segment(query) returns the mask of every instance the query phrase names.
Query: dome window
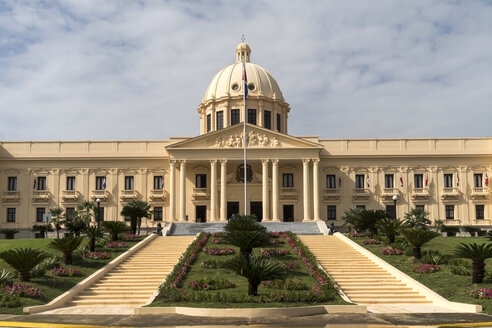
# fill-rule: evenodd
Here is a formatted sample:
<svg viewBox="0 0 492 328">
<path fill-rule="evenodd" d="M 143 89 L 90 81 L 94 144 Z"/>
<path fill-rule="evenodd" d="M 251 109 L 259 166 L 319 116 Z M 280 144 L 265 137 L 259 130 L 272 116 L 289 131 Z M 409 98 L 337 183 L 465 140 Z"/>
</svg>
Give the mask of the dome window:
<svg viewBox="0 0 492 328">
<path fill-rule="evenodd" d="M 234 91 L 238 91 L 239 89 L 239 85 L 236 83 L 232 85 L 232 90 Z"/>
<path fill-rule="evenodd" d="M 248 85 L 248 89 L 251 91 L 254 91 L 255 89 L 255 85 L 252 83 Z"/>
</svg>

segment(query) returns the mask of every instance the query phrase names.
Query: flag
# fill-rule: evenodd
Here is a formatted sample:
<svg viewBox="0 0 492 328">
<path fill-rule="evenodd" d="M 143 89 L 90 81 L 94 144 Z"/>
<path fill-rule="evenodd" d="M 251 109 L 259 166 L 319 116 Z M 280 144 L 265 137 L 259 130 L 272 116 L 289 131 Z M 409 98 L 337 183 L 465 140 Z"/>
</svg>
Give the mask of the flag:
<svg viewBox="0 0 492 328">
<path fill-rule="evenodd" d="M 160 185 L 160 189 L 163 189 L 164 185 L 164 176 L 161 177 Z"/>
<path fill-rule="evenodd" d="M 33 191 L 36 187 L 36 178 L 34 178 L 33 189 Z"/>
<path fill-rule="evenodd" d="M 485 184 L 488 188 L 489 181 L 487 173 L 485 175 Z"/>
<path fill-rule="evenodd" d="M 457 187 L 459 187 L 460 181 L 459 172 L 457 172 Z"/>
<path fill-rule="evenodd" d="M 370 179 L 368 175 L 367 178 L 367 186 L 370 187 Z"/>
<path fill-rule="evenodd" d="M 401 174 L 400 175 L 400 186 L 403 187 L 403 178 Z"/>
<path fill-rule="evenodd" d="M 106 188 L 106 177 L 103 178 L 102 189 L 105 190 Z"/>
<path fill-rule="evenodd" d="M 248 94 L 248 90 L 247 81 L 246 70 L 245 63 L 243 60 L 243 66 L 242 79 L 244 83 L 244 95 L 247 96 Z"/>
<path fill-rule="evenodd" d="M 428 173 L 426 173 L 425 183 L 425 187 L 428 187 Z"/>
<path fill-rule="evenodd" d="M 342 178 L 339 176 L 338 180 L 339 188 L 341 187 L 342 183 Z"/>
</svg>

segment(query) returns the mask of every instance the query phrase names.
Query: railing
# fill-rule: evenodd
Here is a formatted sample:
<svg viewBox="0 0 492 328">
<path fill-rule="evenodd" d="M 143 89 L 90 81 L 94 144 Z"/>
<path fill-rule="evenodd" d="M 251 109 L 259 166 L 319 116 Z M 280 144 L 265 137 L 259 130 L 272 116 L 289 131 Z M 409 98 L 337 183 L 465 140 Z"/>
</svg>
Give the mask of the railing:
<svg viewBox="0 0 492 328">
<path fill-rule="evenodd" d="M 50 196 L 50 195 L 49 191 L 45 190 L 35 190 L 33 191 L 32 192 L 32 199 L 35 200 L 48 200 Z"/>
<path fill-rule="evenodd" d="M 280 199 L 290 199 L 292 200 L 297 199 L 297 189 L 293 187 L 282 187 L 284 188 L 280 188 Z"/>
<path fill-rule="evenodd" d="M 473 187 L 472 190 L 472 194 L 488 194 L 489 192 L 488 188 L 486 187 Z"/>
<path fill-rule="evenodd" d="M 369 189 L 367 188 L 355 188 L 354 190 L 353 188 L 353 193 L 356 194 L 367 194 L 369 193 Z"/>
<path fill-rule="evenodd" d="M 192 193 L 193 199 L 207 199 L 210 197 L 210 193 L 208 188 L 194 188 Z"/>
<path fill-rule="evenodd" d="M 16 191 L 5 191 L 3 194 L 3 200 L 12 201 L 19 200 L 20 198 L 20 192 Z"/>
<path fill-rule="evenodd" d="M 107 200 L 107 199 L 109 196 L 109 192 L 106 190 L 92 190 L 91 195 L 92 193 L 92 197 L 94 200 L 98 198 L 102 200 Z"/>
<path fill-rule="evenodd" d="M 328 188 L 323 190 L 323 199 L 328 200 L 334 200 L 339 199 L 340 195 L 339 189 L 337 188 Z"/>
<path fill-rule="evenodd" d="M 429 197 L 429 189 L 427 188 L 413 188 L 412 191 L 412 195 L 414 198 L 417 197 Z"/>
<path fill-rule="evenodd" d="M 135 190 L 121 190 L 120 193 L 120 198 L 123 200 L 133 200 L 137 198 L 137 194 Z"/>
<path fill-rule="evenodd" d="M 383 195 L 394 195 L 398 194 L 398 189 L 396 188 L 384 188 L 383 191 Z"/>
<path fill-rule="evenodd" d="M 65 190 L 63 191 L 62 192 L 62 198 L 69 199 L 74 199 L 79 197 L 79 195 L 78 191 L 74 190 Z"/>
</svg>

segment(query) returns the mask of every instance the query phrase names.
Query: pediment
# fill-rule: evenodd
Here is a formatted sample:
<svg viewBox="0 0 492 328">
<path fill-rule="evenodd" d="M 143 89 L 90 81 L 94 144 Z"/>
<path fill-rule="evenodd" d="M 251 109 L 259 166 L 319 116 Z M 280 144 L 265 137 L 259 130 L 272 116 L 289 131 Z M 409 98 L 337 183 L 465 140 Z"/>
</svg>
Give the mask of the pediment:
<svg viewBox="0 0 492 328">
<path fill-rule="evenodd" d="M 246 137 L 247 149 L 291 149 L 295 148 L 310 149 L 319 149 L 323 147 L 318 144 L 295 137 L 287 135 L 274 131 L 246 123 Z M 166 147 L 167 150 L 180 149 L 243 149 L 244 132 L 242 123 L 234 126 L 176 143 Z"/>
</svg>

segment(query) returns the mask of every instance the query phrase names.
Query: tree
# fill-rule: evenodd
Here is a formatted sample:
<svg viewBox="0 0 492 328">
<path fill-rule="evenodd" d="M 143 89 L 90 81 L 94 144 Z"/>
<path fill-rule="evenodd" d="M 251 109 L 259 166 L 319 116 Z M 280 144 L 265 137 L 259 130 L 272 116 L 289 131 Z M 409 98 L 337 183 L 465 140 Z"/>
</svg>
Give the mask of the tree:
<svg viewBox="0 0 492 328">
<path fill-rule="evenodd" d="M 406 228 L 413 229 L 427 229 L 431 222 L 427 217 L 430 214 L 421 208 L 414 208 L 409 212 L 405 214 L 405 219 L 404 224 Z"/>
<path fill-rule="evenodd" d="M 266 227 L 260 224 L 257 219 L 255 215 L 242 215 L 236 214 L 229 221 L 224 228 L 224 231 L 227 233 L 233 231 L 261 231 L 265 232 L 267 231 Z"/>
<path fill-rule="evenodd" d="M 398 219 L 388 218 L 389 217 L 381 219 L 376 225 L 376 228 L 388 238 L 389 244 L 391 244 L 395 242 L 395 238 L 398 231 L 402 226 L 402 221 Z"/>
<path fill-rule="evenodd" d="M 53 230 L 50 224 L 39 224 L 41 225 L 36 224 L 32 226 L 32 231 L 41 233 L 40 234 L 41 238 L 45 238 L 46 231 L 47 232 L 53 231 Z"/>
<path fill-rule="evenodd" d="M 35 249 L 29 248 L 25 248 L 17 249 L 13 250 L 11 249 L 0 253 L 0 258 L 10 265 L 11 267 L 19 272 L 20 280 L 26 282 L 30 281 L 30 273 L 34 267 L 41 263 L 48 256 L 45 252 Z"/>
<path fill-rule="evenodd" d="M 368 230 L 372 238 L 378 231 L 376 226 L 382 219 L 389 218 L 389 217 L 388 213 L 384 210 L 362 210 L 360 213 L 360 226 L 363 231 Z"/>
<path fill-rule="evenodd" d="M 351 208 L 347 210 L 346 210 L 343 216 L 342 215 L 342 219 L 344 222 L 344 226 L 352 226 L 356 231 L 357 232 L 363 232 L 363 231 L 360 224 L 361 222 L 361 212 L 364 210 L 360 208 Z"/>
<path fill-rule="evenodd" d="M 128 232 L 130 230 L 128 226 L 123 222 L 119 221 L 103 221 L 102 224 L 103 229 L 110 233 L 113 241 L 117 241 L 120 233 Z"/>
<path fill-rule="evenodd" d="M 151 217 L 151 205 L 144 201 L 137 200 L 133 200 L 123 207 L 122 212 L 121 210 L 121 215 L 125 217 L 129 217 L 131 220 L 131 229 L 133 234 L 137 234 L 137 222 L 138 224 L 138 232 L 140 235 L 140 226 L 142 218 L 147 218 Z"/>
<path fill-rule="evenodd" d="M 483 279 L 485 275 L 485 260 L 492 257 L 492 243 L 484 243 L 479 245 L 476 243 L 469 244 L 461 243 L 455 248 L 455 255 L 458 257 L 472 259 L 472 283 L 482 283 Z"/>
<path fill-rule="evenodd" d="M 399 231 L 402 235 L 412 247 L 412 254 L 415 259 L 421 259 L 421 247 L 428 242 L 434 238 L 440 235 L 439 233 L 432 231 L 428 230 L 416 229 L 400 229 Z"/>
<path fill-rule="evenodd" d="M 83 237 L 67 237 L 69 238 L 55 239 L 50 243 L 50 246 L 62 252 L 62 258 L 64 263 L 67 264 L 72 264 L 72 253 L 79 247 L 83 240 Z"/>
<path fill-rule="evenodd" d="M 240 253 L 248 262 L 254 247 L 259 247 L 270 245 L 270 239 L 265 227 L 259 223 L 253 215 L 248 216 L 246 215 L 236 215 L 228 222 L 224 228 L 226 234 L 223 239 L 228 242 L 240 248 Z"/>
<path fill-rule="evenodd" d="M 89 247 L 91 252 L 95 252 L 95 250 L 96 238 L 104 236 L 103 235 L 102 229 L 96 226 L 86 226 L 84 230 L 85 234 L 89 237 Z"/>
<path fill-rule="evenodd" d="M 50 209 L 49 210 L 50 214 L 51 214 L 53 226 L 55 227 L 57 237 L 55 238 L 59 238 L 59 231 L 61 230 L 61 226 L 63 222 L 62 219 L 63 209 L 59 207 L 54 208 Z"/>
</svg>

